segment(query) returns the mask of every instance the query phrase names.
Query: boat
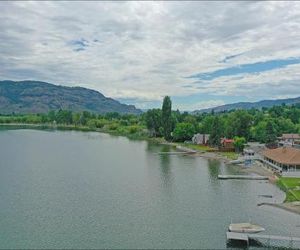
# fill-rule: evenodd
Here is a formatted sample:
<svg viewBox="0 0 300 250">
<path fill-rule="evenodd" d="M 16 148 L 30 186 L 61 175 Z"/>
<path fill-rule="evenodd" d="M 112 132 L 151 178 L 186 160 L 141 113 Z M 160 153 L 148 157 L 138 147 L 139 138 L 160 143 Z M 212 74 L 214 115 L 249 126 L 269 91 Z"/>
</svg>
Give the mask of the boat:
<svg viewBox="0 0 300 250">
<path fill-rule="evenodd" d="M 261 226 L 249 223 L 236 223 L 234 224 L 230 224 L 228 229 L 230 232 L 243 233 L 258 233 L 266 230 L 262 227 Z"/>
</svg>

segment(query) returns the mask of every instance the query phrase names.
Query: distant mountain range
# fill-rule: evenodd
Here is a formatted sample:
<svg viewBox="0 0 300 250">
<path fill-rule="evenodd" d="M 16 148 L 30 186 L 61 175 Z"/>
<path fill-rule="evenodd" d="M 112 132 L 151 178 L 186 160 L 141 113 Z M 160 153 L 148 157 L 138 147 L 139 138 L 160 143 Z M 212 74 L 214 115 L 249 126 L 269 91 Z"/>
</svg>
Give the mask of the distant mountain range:
<svg viewBox="0 0 300 250">
<path fill-rule="evenodd" d="M 53 110 L 65 109 L 77 112 L 84 111 L 88 111 L 96 113 L 118 112 L 122 114 L 139 114 L 143 112 L 132 105 L 122 104 L 114 99 L 106 97 L 104 95 L 97 91 L 81 87 L 69 87 L 56 85 L 44 82 L 34 81 L 19 81 L 19 82 L 4 80 L 6 81 L 0 81 L 0 114 L 9 114 L 13 112 L 22 114 L 29 113 L 44 113 Z"/>
<path fill-rule="evenodd" d="M 235 109 L 252 109 L 250 108 L 260 109 L 264 107 L 269 108 L 269 107 L 282 105 L 284 103 L 287 105 L 291 105 L 293 104 L 300 103 L 300 96 L 296 98 L 279 99 L 275 100 L 264 100 L 256 102 L 241 102 L 230 104 L 223 105 L 212 108 L 198 110 L 191 112 L 194 114 L 207 112 L 207 113 L 212 112 L 213 109 L 215 111 L 213 112 L 218 112 L 227 111 Z"/>
</svg>

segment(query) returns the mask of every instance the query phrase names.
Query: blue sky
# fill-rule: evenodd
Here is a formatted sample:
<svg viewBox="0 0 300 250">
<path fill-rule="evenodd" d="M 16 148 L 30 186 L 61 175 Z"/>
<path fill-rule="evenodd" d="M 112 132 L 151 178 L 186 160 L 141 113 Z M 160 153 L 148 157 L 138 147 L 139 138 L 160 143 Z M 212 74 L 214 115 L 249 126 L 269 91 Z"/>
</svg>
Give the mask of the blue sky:
<svg viewBox="0 0 300 250">
<path fill-rule="evenodd" d="M 160 106 L 162 98 L 166 95 L 171 95 L 173 102 L 173 107 L 182 110 L 192 110 L 211 107 L 239 101 L 253 101 L 300 96 L 300 2 L 235 2 L 153 2 L 149 1 L 143 2 L 134 1 L 124 2 L 23 2 L 0 2 L 1 13 L 0 20 L 0 79 L 22 80 L 32 79 L 70 86 L 81 86 L 97 90 L 105 95 L 144 109 Z"/>
<path fill-rule="evenodd" d="M 213 80 L 219 77 L 226 76 L 240 75 L 247 74 L 253 74 L 262 72 L 267 71 L 274 70 L 286 67 L 290 65 L 299 64 L 300 62 L 300 58 L 289 58 L 285 59 L 280 59 L 261 62 L 257 62 L 255 63 L 238 65 L 231 67 L 221 69 L 210 72 L 202 73 L 189 76 L 189 78 L 194 78 L 202 80 Z M 223 62 L 233 58 L 237 57 L 237 55 L 232 55 L 234 56 L 227 56 L 224 60 Z"/>
</svg>

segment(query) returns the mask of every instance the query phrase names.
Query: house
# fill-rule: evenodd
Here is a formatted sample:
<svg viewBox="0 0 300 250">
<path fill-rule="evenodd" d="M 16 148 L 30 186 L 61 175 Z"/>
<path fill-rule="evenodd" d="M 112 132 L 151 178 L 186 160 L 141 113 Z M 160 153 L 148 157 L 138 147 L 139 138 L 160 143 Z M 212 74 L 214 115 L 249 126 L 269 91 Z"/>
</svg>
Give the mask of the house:
<svg viewBox="0 0 300 250">
<path fill-rule="evenodd" d="M 246 149 L 246 147 L 243 151 L 243 155 L 246 156 L 254 156 L 255 154 L 254 150 L 250 149 Z"/>
<path fill-rule="evenodd" d="M 298 134 L 282 134 L 282 136 L 278 138 L 279 140 L 279 145 L 282 146 L 292 146 L 292 147 L 296 144 L 300 144 L 300 135 Z"/>
<path fill-rule="evenodd" d="M 208 143 L 209 138 L 209 134 L 202 134 L 198 133 L 194 135 L 192 139 L 192 141 L 194 144 L 201 145 L 207 145 Z"/>
<path fill-rule="evenodd" d="M 267 149 L 262 153 L 264 160 L 265 164 L 266 163 L 273 168 L 277 169 L 278 170 L 283 173 L 286 172 L 298 172 L 300 175 L 300 150 L 296 148 L 290 147 L 278 147 L 280 148 L 272 149 Z"/>
<path fill-rule="evenodd" d="M 234 140 L 233 139 L 221 138 L 221 145 L 219 149 L 221 151 L 235 151 L 234 142 Z"/>
</svg>

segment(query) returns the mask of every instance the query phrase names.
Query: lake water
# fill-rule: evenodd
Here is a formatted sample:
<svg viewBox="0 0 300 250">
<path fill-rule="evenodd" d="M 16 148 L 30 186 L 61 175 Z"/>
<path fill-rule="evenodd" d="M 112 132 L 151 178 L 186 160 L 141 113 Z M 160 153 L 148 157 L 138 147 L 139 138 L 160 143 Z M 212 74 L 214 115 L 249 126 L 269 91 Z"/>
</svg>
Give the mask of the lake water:
<svg viewBox="0 0 300 250">
<path fill-rule="evenodd" d="M 231 174 L 236 172 L 235 168 L 226 166 L 218 161 L 189 156 L 160 154 L 160 152 L 175 151 L 172 147 L 153 144 L 143 141 L 132 141 L 126 138 L 93 132 L 54 131 L 22 130 L 0 130 L 0 248 L 217 248 L 226 248 L 225 232 L 230 222 L 247 222 L 250 218 L 251 222 L 260 224 L 267 229 L 265 233 L 300 236 L 300 216 L 278 209 L 265 206 L 257 207 L 257 203 L 273 199 L 258 197 L 262 194 L 274 194 L 277 200 L 282 200 L 284 195 L 278 188 L 264 181 L 226 180 L 217 180 L 217 174 Z"/>
</svg>

